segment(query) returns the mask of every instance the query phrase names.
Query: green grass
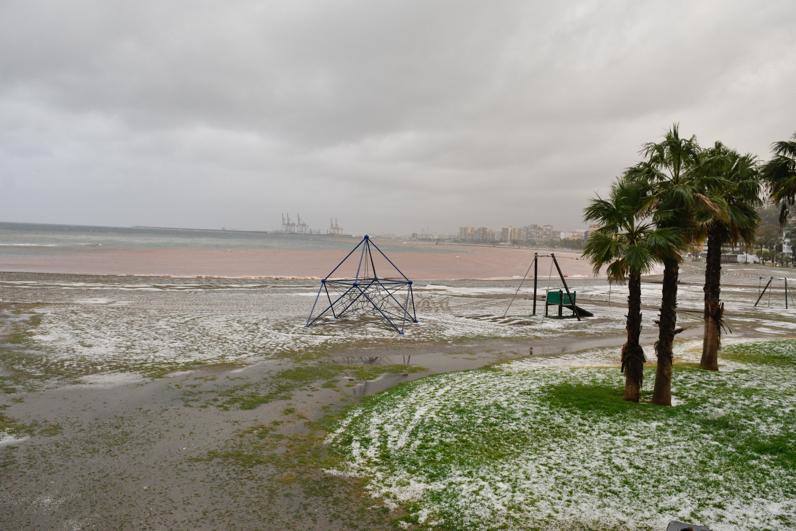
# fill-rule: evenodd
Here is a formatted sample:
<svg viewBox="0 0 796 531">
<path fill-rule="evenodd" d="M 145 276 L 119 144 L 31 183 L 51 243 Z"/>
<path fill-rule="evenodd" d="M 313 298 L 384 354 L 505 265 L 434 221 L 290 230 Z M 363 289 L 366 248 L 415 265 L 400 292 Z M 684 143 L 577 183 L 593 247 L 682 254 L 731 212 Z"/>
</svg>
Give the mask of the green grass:
<svg viewBox="0 0 796 531">
<path fill-rule="evenodd" d="M 796 429 L 786 429 L 779 435 L 768 436 L 741 427 L 745 421 L 757 415 L 767 415 L 769 407 L 763 405 L 746 408 L 743 412 L 712 416 L 706 415 L 699 401 L 689 401 L 672 408 L 661 407 L 648 402 L 637 404 L 622 400 L 622 388 L 618 386 L 562 383 L 548 388 L 546 399 L 553 406 L 571 409 L 583 415 L 597 418 L 610 416 L 629 425 L 638 421 L 665 422 L 688 425 L 690 429 L 725 445 L 734 451 L 728 460 L 742 468 L 758 457 L 768 457 L 774 459 L 786 467 L 796 467 Z M 716 397 L 725 400 L 747 399 L 760 391 L 755 389 L 739 389 L 726 385 L 714 385 L 712 389 Z M 647 378 L 652 379 L 653 371 L 647 370 Z M 710 470 L 707 464 L 700 472 L 706 473 Z M 696 372 L 697 379 L 704 375 Z"/>
<path fill-rule="evenodd" d="M 325 500 L 324 506 L 332 508 L 336 519 L 351 528 L 383 528 L 392 526 L 401 513 L 392 513 L 382 508 L 374 508 L 363 482 L 355 478 L 342 478 L 329 476 L 324 470 L 338 466 L 341 462 L 339 454 L 323 443 L 330 426 L 335 424 L 343 413 L 337 408 L 329 408 L 319 421 L 310 421 L 300 415 L 291 404 L 282 409 L 283 419 L 273 421 L 269 424 L 251 426 L 241 430 L 222 447 L 191 458 L 195 461 L 222 463 L 224 467 L 235 467 L 237 473 L 245 477 L 255 477 L 264 470 L 277 474 L 265 488 L 271 496 L 277 496 L 298 488 L 310 499 L 317 498 Z M 210 403 L 223 410 L 234 409 L 251 409 L 275 400 L 289 398 L 294 392 L 313 386 L 328 388 L 344 377 L 360 380 L 371 380 L 385 374 L 403 374 L 424 371 L 422 367 L 398 365 L 320 363 L 298 365 L 278 372 L 260 384 L 247 383 L 226 390 L 211 399 Z"/>
<path fill-rule="evenodd" d="M 703 371 L 686 364 L 675 366 L 673 408 L 650 404 L 648 394 L 640 404 L 622 401 L 623 378 L 618 368 L 533 366 L 533 362 L 515 362 L 482 370 L 434 376 L 411 382 L 367 399 L 334 426 L 331 446 L 344 463 L 340 469 L 363 478 L 385 503 L 405 509 L 407 521 L 422 526 L 450 528 L 513 527 L 657 528 L 674 518 L 727 526 L 783 528 L 796 525 L 796 340 L 736 346 L 728 351 L 741 364 L 719 373 Z M 645 372 L 645 388 L 650 389 L 654 379 L 652 368 Z"/>
<path fill-rule="evenodd" d="M 423 367 L 398 365 L 362 365 L 327 363 L 320 363 L 309 365 L 300 365 L 282 370 L 260 383 L 248 383 L 231 387 L 217 393 L 202 403 L 213 405 L 223 410 L 237 409 L 252 410 L 264 404 L 279 400 L 288 399 L 294 392 L 315 385 L 324 388 L 336 388 L 336 381 L 346 376 L 362 381 L 375 379 L 384 374 L 402 374 L 425 371 Z"/>
<path fill-rule="evenodd" d="M 13 382 L 11 378 L 3 376 L 0 376 L 0 393 L 5 394 L 13 394 L 17 392 L 17 386 Z"/>
<path fill-rule="evenodd" d="M 4 414 L 3 411 L 8 406 L 0 406 L 0 434 L 7 434 L 20 437 L 25 436 L 33 436 L 35 435 L 49 437 L 61 434 L 61 426 L 55 423 L 44 423 L 40 422 L 24 423 L 18 421 Z"/>
<path fill-rule="evenodd" d="M 272 473 L 268 482 L 261 487 L 266 495 L 273 499 L 288 495 L 299 489 L 311 504 L 315 498 L 323 501 L 323 506 L 329 508 L 334 519 L 343 527 L 354 529 L 384 529 L 392 527 L 397 516 L 382 508 L 374 508 L 369 495 L 364 489 L 364 482 L 355 478 L 341 478 L 328 475 L 323 471 L 340 464 L 339 456 L 323 443 L 329 425 L 339 420 L 341 411 L 328 411 L 322 421 L 314 422 L 301 418 L 297 424 L 289 421 L 275 420 L 268 424 L 251 426 L 241 430 L 229 440 L 226 446 L 192 458 L 192 461 L 216 463 L 226 468 L 234 467 L 236 476 L 258 478 L 264 473 Z"/>
<path fill-rule="evenodd" d="M 21 423 L 1 413 L 0 414 L 0 434 L 4 433 L 17 436 L 32 435 L 35 431 L 33 426 Z"/>
<path fill-rule="evenodd" d="M 757 343 L 732 345 L 724 349 L 720 353 L 720 360 L 724 359 L 738 362 L 791 368 L 796 367 L 796 355 L 791 347 L 792 342 L 787 340 L 783 341 L 770 341 Z"/>
</svg>

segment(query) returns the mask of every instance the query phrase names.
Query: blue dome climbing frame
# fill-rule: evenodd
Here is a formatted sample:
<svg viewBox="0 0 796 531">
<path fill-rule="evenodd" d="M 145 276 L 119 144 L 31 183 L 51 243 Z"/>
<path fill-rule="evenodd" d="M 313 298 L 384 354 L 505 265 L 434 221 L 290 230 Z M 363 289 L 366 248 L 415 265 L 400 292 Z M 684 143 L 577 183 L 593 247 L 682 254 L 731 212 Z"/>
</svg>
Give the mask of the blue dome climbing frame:
<svg viewBox="0 0 796 531">
<path fill-rule="evenodd" d="M 417 323 L 413 292 L 413 281 L 407 278 L 395 264 L 366 234 L 362 239 L 337 265 L 330 273 L 320 281 L 320 286 L 306 324 L 309 327 L 330 316 L 335 319 L 354 313 L 370 313 L 379 316 L 393 329 L 402 336 L 407 322 Z M 353 271 L 353 263 L 357 263 L 355 273 L 351 276 L 341 278 L 334 277 L 335 273 L 349 265 Z M 376 266 L 377 260 L 397 275 L 379 277 Z"/>
</svg>

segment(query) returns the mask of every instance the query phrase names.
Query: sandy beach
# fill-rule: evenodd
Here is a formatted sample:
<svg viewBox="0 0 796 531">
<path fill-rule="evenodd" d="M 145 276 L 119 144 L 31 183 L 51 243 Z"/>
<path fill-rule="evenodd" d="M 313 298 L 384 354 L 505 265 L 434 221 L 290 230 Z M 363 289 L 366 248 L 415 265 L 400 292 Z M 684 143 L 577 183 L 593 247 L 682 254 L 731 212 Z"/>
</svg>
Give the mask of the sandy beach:
<svg viewBox="0 0 796 531">
<path fill-rule="evenodd" d="M 223 279 L 23 273 L 0 273 L 1 313 L 0 418 L 13 433 L 0 439 L 0 506 L 5 527 L 153 527 L 245 527 L 321 528 L 384 527 L 396 516 L 374 508 L 360 480 L 325 474 L 324 426 L 328 419 L 370 394 L 431 374 L 481 367 L 497 362 L 528 357 L 555 359 L 563 354 L 611 351 L 623 342 L 624 289 L 594 278 L 570 279 L 582 305 L 595 313 L 595 318 L 557 320 L 530 316 L 529 291 L 523 289 L 508 315 L 503 316 L 518 281 L 424 281 L 415 285 L 419 321 L 401 338 L 377 320 L 367 319 L 303 327 L 317 284 L 309 280 Z M 729 342 L 752 338 L 782 338 L 796 336 L 796 317 L 783 310 L 779 291 L 759 309 L 751 308 L 757 293 L 757 278 L 768 269 L 728 267 L 725 295 L 732 332 Z M 701 335 L 700 267 L 686 264 L 681 289 L 679 348 L 691 348 Z M 651 354 L 659 287 L 653 276 L 644 285 L 644 344 Z M 505 253 L 520 262 L 526 251 L 474 249 L 474 253 Z"/>
</svg>

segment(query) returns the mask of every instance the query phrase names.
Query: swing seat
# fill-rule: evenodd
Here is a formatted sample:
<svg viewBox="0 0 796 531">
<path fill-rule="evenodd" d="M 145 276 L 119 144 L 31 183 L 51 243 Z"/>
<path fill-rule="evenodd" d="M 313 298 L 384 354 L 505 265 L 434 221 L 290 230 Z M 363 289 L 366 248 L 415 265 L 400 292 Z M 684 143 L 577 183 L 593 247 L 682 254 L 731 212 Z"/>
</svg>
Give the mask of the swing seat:
<svg viewBox="0 0 796 531">
<path fill-rule="evenodd" d="M 560 319 L 577 317 L 576 312 L 576 292 L 573 291 L 568 294 L 559 289 L 560 290 L 548 290 L 546 294 L 545 305 L 545 316 Z M 548 308 L 551 306 L 557 306 L 557 315 L 549 315 Z M 571 315 L 564 315 L 563 310 L 565 307 L 572 311 Z"/>
<path fill-rule="evenodd" d="M 559 290 L 553 291 L 547 291 L 547 305 L 563 305 L 568 306 L 576 303 L 576 291 L 571 292 L 571 301 L 569 295 Z"/>
</svg>

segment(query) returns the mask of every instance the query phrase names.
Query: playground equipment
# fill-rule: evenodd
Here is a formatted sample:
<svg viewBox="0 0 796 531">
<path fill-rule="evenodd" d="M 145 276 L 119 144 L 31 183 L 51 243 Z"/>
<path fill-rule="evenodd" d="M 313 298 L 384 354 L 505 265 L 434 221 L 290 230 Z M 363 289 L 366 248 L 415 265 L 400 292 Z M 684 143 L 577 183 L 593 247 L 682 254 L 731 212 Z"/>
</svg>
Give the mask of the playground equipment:
<svg viewBox="0 0 796 531">
<path fill-rule="evenodd" d="M 549 257 L 551 260 L 550 270 L 548 274 L 548 285 L 552 273 L 552 269 L 554 265 L 564 289 L 551 290 L 547 287 L 545 295 L 545 317 L 562 318 L 569 318 L 573 317 L 580 321 L 582 317 L 592 317 L 593 313 L 576 305 L 576 292 L 570 291 L 555 255 L 554 253 L 540 255 L 534 252 L 533 260 L 526 271 L 507 308 L 503 315 L 505 317 L 512 305 L 531 269 L 533 269 L 533 304 L 532 315 L 536 315 L 538 280 L 538 266 L 539 258 L 544 258 Z M 550 315 L 548 310 L 550 306 L 557 306 L 557 313 L 554 315 Z M 564 307 L 572 311 L 571 315 L 564 315 Z"/>
<path fill-rule="evenodd" d="M 758 287 L 759 293 L 758 297 L 753 307 L 758 307 L 758 305 L 766 293 L 769 293 L 768 306 L 771 306 L 771 295 L 773 290 L 772 283 L 775 280 L 780 280 L 784 281 L 784 299 L 785 309 L 789 309 L 788 284 L 788 277 L 776 277 L 770 276 L 760 292 L 760 287 L 764 277 L 760 276 L 759 279 L 759 283 Z"/>
<path fill-rule="evenodd" d="M 577 317 L 575 308 L 576 306 L 576 292 L 565 293 L 560 289 L 558 290 L 548 290 L 546 294 L 545 303 L 545 317 L 550 317 L 548 310 L 550 306 L 557 306 L 557 315 L 551 316 L 557 318 L 564 318 L 563 311 L 564 307 L 572 310 L 572 314 L 571 317 Z"/>
<path fill-rule="evenodd" d="M 374 313 L 383 319 L 389 326 L 402 336 L 407 322 L 417 323 L 413 291 L 413 284 L 392 261 L 366 234 L 362 239 L 335 267 L 330 273 L 320 281 L 320 286 L 305 326 L 311 326 L 330 313 L 335 320 L 352 313 Z M 397 275 L 389 277 L 380 277 L 377 273 L 373 249 L 378 260 L 384 259 L 383 265 L 393 270 Z M 347 265 L 352 269 L 355 262 L 356 268 L 353 276 L 338 278 L 332 277 L 336 272 Z M 328 303 L 323 310 L 316 314 L 315 310 L 323 293 Z M 358 249 L 358 261 L 355 255 Z"/>
</svg>

